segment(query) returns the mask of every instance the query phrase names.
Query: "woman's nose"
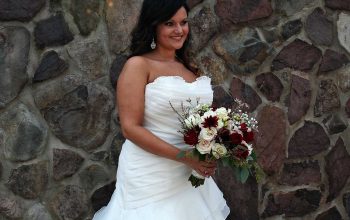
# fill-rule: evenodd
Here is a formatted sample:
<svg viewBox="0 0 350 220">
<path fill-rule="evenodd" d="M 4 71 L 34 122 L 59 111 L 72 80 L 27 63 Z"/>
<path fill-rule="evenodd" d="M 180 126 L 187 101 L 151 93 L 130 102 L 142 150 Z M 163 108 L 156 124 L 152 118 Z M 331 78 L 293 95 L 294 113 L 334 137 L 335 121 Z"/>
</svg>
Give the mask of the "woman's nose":
<svg viewBox="0 0 350 220">
<path fill-rule="evenodd" d="M 183 31 L 181 25 L 179 24 L 177 24 L 175 28 L 175 33 L 180 34 L 182 34 Z"/>
</svg>

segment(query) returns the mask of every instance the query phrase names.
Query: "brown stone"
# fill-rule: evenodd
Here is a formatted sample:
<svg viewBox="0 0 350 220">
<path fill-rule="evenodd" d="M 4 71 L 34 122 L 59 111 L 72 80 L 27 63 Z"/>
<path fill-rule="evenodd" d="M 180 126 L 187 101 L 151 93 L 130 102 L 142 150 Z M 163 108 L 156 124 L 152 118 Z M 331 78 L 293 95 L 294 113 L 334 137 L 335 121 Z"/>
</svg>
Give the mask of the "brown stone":
<svg viewBox="0 0 350 220">
<path fill-rule="evenodd" d="M 81 166 L 84 160 L 84 158 L 82 157 L 77 153 L 70 150 L 64 149 L 53 149 L 53 178 L 56 180 L 61 180 L 67 177 L 69 177 L 75 174 Z"/>
<path fill-rule="evenodd" d="M 318 123 L 309 121 L 305 121 L 305 124 L 295 132 L 289 142 L 288 151 L 288 158 L 294 159 L 299 158 L 313 156 L 327 149 L 330 144 L 330 140 L 323 128 Z"/>
<path fill-rule="evenodd" d="M 286 147 L 286 120 L 284 112 L 280 109 L 276 107 L 270 106 L 265 106 L 258 114 L 257 119 L 259 123 L 259 130 L 257 134 L 256 143 L 256 151 L 258 159 L 258 162 L 266 173 L 271 175 L 279 171 L 282 166 L 284 161 L 286 157 L 285 153 Z"/>
<path fill-rule="evenodd" d="M 330 79 L 326 79 L 328 80 L 322 80 L 320 83 L 319 87 L 314 108 L 314 115 L 315 117 L 319 117 L 326 113 L 330 113 L 340 108 L 341 105 L 340 100 L 338 89 L 335 83 Z"/>
<path fill-rule="evenodd" d="M 261 92 L 265 95 L 267 99 L 273 102 L 279 101 L 280 99 L 280 97 L 283 91 L 283 85 L 277 76 L 276 76 L 272 73 L 265 73 L 258 75 L 255 79 L 257 86 Z"/>
<path fill-rule="evenodd" d="M 333 9 L 346 10 L 350 10 L 350 0 L 325 0 L 325 6 Z"/>
<path fill-rule="evenodd" d="M 329 46 L 332 44 L 333 38 L 333 23 L 326 16 L 324 11 L 320 8 L 317 8 L 307 17 L 306 22 L 305 29 L 308 36 L 312 41 L 314 43 L 320 45 L 324 45 Z"/>
<path fill-rule="evenodd" d="M 236 0 L 217 0 L 216 2 L 215 9 L 216 13 L 222 21 L 223 26 L 232 23 L 238 23 L 250 21 L 270 16 L 273 12 L 270 1 L 266 0 L 248 0 L 244 1 Z"/>
<path fill-rule="evenodd" d="M 231 82 L 230 91 L 232 97 L 240 99 L 243 102 L 247 103 L 249 106 L 249 112 L 253 112 L 262 102 L 262 101 L 258 94 L 248 85 L 244 83 L 239 79 L 237 78 L 233 78 Z"/>
<path fill-rule="evenodd" d="M 335 207 L 332 208 L 320 214 L 316 217 L 316 220 L 342 220 L 342 217 L 339 212 L 337 208 Z"/>
<path fill-rule="evenodd" d="M 347 114 L 348 118 L 350 118 L 350 98 L 349 98 L 346 104 L 345 109 L 345 110 Z"/>
<path fill-rule="evenodd" d="M 289 98 L 287 102 L 288 110 L 288 120 L 290 124 L 293 124 L 302 118 L 307 112 L 310 106 L 311 96 L 312 95 L 311 86 L 309 79 L 293 74 L 291 78 L 291 86 L 290 91 Z"/>
<path fill-rule="evenodd" d="M 219 108 L 220 107 L 232 108 L 234 105 L 234 100 L 221 86 L 217 86 L 213 88 L 214 92 L 214 96 L 212 105 L 215 107 Z"/>
<path fill-rule="evenodd" d="M 290 185 L 294 186 L 303 185 L 308 185 L 313 183 L 317 184 L 321 182 L 321 176 L 320 167 L 318 163 L 318 161 L 312 161 L 306 162 L 307 161 L 300 163 L 285 163 L 283 169 L 281 176 L 279 180 L 279 183 L 285 185 Z"/>
<path fill-rule="evenodd" d="M 23 205 L 18 198 L 8 194 L 9 193 L 5 194 L 4 192 L 1 192 L 0 195 L 0 218 L 3 219 L 21 219 L 22 215 L 23 217 L 24 210 Z"/>
<path fill-rule="evenodd" d="M 30 21 L 45 5 L 46 0 L 34 0 L 36 1 L 28 0 L 3 0 L 1 1 L 0 2 L 0 20 L 4 20 L 7 21 L 11 20 L 26 21 Z"/>
<path fill-rule="evenodd" d="M 16 169 L 12 170 L 11 174 L 8 181 L 6 185 L 10 190 L 16 194 L 21 196 L 27 199 L 34 199 L 39 197 L 46 189 L 48 182 L 48 165 L 46 161 L 42 161 L 35 164 L 23 165 Z"/>
<path fill-rule="evenodd" d="M 226 220 L 249 219 L 259 219 L 258 208 L 258 187 L 256 181 L 253 177 L 249 177 L 247 181 L 244 184 L 236 180 L 233 172 L 231 168 L 219 166 L 219 167 L 214 178 L 220 189 L 223 193 L 227 203 L 230 208 L 230 214 Z"/>
<path fill-rule="evenodd" d="M 110 80 L 113 87 L 114 88 L 116 89 L 117 81 L 120 74 L 124 65 L 127 60 L 127 56 L 119 54 L 118 53 L 112 63 L 109 73 L 110 71 Z"/>
<path fill-rule="evenodd" d="M 272 70 L 280 70 L 284 68 L 290 68 L 298 70 L 305 71 L 311 70 L 318 61 L 322 55 L 321 50 L 299 39 L 296 39 L 291 43 L 284 47 L 272 62 Z"/>
<path fill-rule="evenodd" d="M 336 198 L 344 187 L 350 175 L 350 156 L 346 149 L 346 147 L 342 139 L 339 137 L 335 145 L 325 158 L 326 162 L 325 170 L 328 176 L 329 188 L 329 193 L 327 201 L 331 201 Z"/>
<path fill-rule="evenodd" d="M 340 68 L 346 64 L 349 63 L 349 60 L 345 54 L 342 54 L 332 50 L 328 49 L 327 49 L 324 54 L 322 60 L 320 64 L 318 73 L 320 74 L 335 70 Z"/>
<path fill-rule="evenodd" d="M 267 217 L 284 214 L 286 218 L 287 217 L 300 217 L 305 215 L 316 210 L 319 206 L 321 198 L 321 192 L 317 190 L 300 189 L 295 191 L 286 193 L 280 193 L 270 194 L 268 197 L 268 201 L 267 206 L 262 215 L 263 218 Z"/>
<path fill-rule="evenodd" d="M 94 192 L 92 195 L 90 201 L 91 199 L 92 206 L 95 212 L 96 211 L 97 211 L 104 206 L 106 206 L 110 200 L 113 193 L 115 189 L 116 182 L 115 181 L 111 183 L 103 186 L 95 191 Z"/>
</svg>

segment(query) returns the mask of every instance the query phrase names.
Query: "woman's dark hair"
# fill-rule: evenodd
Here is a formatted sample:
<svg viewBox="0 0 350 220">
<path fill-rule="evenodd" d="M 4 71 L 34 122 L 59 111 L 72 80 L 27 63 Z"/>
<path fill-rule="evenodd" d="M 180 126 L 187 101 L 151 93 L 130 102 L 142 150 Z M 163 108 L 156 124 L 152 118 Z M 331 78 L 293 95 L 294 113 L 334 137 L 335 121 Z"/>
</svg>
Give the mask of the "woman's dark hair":
<svg viewBox="0 0 350 220">
<path fill-rule="evenodd" d="M 131 33 L 132 37 L 130 49 L 131 53 L 130 57 L 144 54 L 152 50 L 150 46 L 153 38 L 156 40 L 156 26 L 170 19 L 181 7 L 185 8 L 188 15 L 189 11 L 189 8 L 185 0 L 144 0 L 137 24 Z M 176 51 L 177 57 L 183 62 L 186 67 L 189 67 L 185 52 L 188 45 L 190 34 L 189 34 L 182 48 Z"/>
</svg>

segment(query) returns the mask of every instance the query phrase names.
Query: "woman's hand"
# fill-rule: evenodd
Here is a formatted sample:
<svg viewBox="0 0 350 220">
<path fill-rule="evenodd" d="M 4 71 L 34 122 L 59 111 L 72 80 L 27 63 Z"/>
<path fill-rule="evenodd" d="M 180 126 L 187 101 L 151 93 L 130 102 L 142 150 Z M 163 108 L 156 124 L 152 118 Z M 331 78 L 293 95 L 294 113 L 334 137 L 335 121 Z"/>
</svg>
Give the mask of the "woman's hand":
<svg viewBox="0 0 350 220">
<path fill-rule="evenodd" d="M 215 160 L 210 160 L 200 161 L 198 157 L 188 156 L 185 157 L 184 163 L 190 167 L 198 173 L 203 176 L 208 177 L 214 175 L 217 167 L 217 161 Z"/>
</svg>

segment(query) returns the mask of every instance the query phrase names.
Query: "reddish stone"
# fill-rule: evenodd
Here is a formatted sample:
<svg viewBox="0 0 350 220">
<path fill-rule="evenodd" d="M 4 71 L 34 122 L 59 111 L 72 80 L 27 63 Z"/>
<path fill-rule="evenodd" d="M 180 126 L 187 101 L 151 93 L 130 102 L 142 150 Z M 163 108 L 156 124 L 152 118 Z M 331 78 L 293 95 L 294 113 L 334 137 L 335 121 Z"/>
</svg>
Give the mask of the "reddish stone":
<svg viewBox="0 0 350 220">
<path fill-rule="evenodd" d="M 336 207 L 334 207 L 330 209 L 325 212 L 324 212 L 320 214 L 316 217 L 316 220 L 342 220 L 342 218 L 339 212 Z"/>
<path fill-rule="evenodd" d="M 262 103 L 262 101 L 258 94 L 248 85 L 244 83 L 239 79 L 237 78 L 233 78 L 231 83 L 230 92 L 232 96 L 232 97 L 237 98 L 246 103 L 249 105 L 249 111 L 252 112 Z"/>
<path fill-rule="evenodd" d="M 346 10 L 350 10 L 350 0 L 325 0 L 325 6 L 333 9 Z"/>
<path fill-rule="evenodd" d="M 282 166 L 286 156 L 285 154 L 287 137 L 286 136 L 286 119 L 283 110 L 273 106 L 265 106 L 258 114 L 257 119 L 259 123 L 259 132 L 257 133 L 256 144 L 256 150 L 258 157 L 258 161 L 261 166 L 266 173 L 271 175 L 279 171 Z"/>
<path fill-rule="evenodd" d="M 220 189 L 223 193 L 227 203 L 230 208 L 230 214 L 226 220 L 249 219 L 259 219 L 258 208 L 258 187 L 256 182 L 254 178 L 249 177 L 247 181 L 243 184 L 236 180 L 231 168 L 218 166 L 219 167 L 214 178 Z"/>
<path fill-rule="evenodd" d="M 319 206 L 321 198 L 321 192 L 317 190 L 311 190 L 301 189 L 296 191 L 285 193 L 278 193 L 269 195 L 268 199 L 268 203 L 262 215 L 263 218 L 283 214 L 287 217 L 300 217 L 305 215 L 316 210 Z"/>
<path fill-rule="evenodd" d="M 288 164 L 288 163 L 284 164 L 283 171 L 279 181 L 280 184 L 297 186 L 300 185 L 308 185 L 311 183 L 316 183 L 316 184 L 321 182 L 321 178 L 320 167 L 318 163 L 318 161 L 310 161 L 312 162 L 292 163 Z"/>
<path fill-rule="evenodd" d="M 255 78 L 257 86 L 261 92 L 265 95 L 267 99 L 274 102 L 280 100 L 280 97 L 283 91 L 283 86 L 281 82 L 278 77 L 271 73 L 264 73 L 259 75 Z"/>
<path fill-rule="evenodd" d="M 326 79 L 328 80 L 323 80 L 320 82 L 319 89 L 316 99 L 314 109 L 314 116 L 317 117 L 321 116 L 326 113 L 331 113 L 331 112 L 339 109 L 341 105 L 340 100 L 340 98 L 337 86 L 331 79 Z"/>
<path fill-rule="evenodd" d="M 312 41 L 314 43 L 320 45 L 324 45 L 329 46 L 332 44 L 333 38 L 333 23 L 325 16 L 325 12 L 320 8 L 317 8 L 307 17 L 305 29 L 308 36 Z"/>
<path fill-rule="evenodd" d="M 299 158 L 313 156 L 325 150 L 329 147 L 330 142 L 329 138 L 323 128 L 318 123 L 309 121 L 305 121 L 304 126 L 299 129 L 295 132 L 293 136 L 290 140 L 288 148 L 288 158 L 294 159 Z"/>
<path fill-rule="evenodd" d="M 290 68 L 298 70 L 306 71 L 312 69 L 315 63 L 317 63 L 321 56 L 322 55 L 321 50 L 299 39 L 297 39 L 282 49 L 275 59 L 273 60 L 272 65 L 272 70 L 280 70 L 284 68 Z"/>
<path fill-rule="evenodd" d="M 349 98 L 346 104 L 345 109 L 346 112 L 349 118 L 350 118 L 350 98 Z"/>
<path fill-rule="evenodd" d="M 213 90 L 214 90 L 214 94 L 213 103 L 212 105 L 215 107 L 224 107 L 231 108 L 233 107 L 235 102 L 233 98 L 220 86 L 215 86 Z"/>
<path fill-rule="evenodd" d="M 267 17 L 271 15 L 273 11 L 271 5 L 270 1 L 266 0 L 244 0 L 246 1 L 238 0 L 217 0 L 215 7 L 216 14 L 219 16 L 225 26 L 226 25 L 232 23 L 248 22 L 249 21 Z"/>
<path fill-rule="evenodd" d="M 336 198 L 344 187 L 350 175 L 350 156 L 347 151 L 343 140 L 339 137 L 335 145 L 325 158 L 326 162 L 325 170 L 328 176 L 329 188 L 329 194 L 327 200 L 329 202 Z"/>
<path fill-rule="evenodd" d="M 349 63 L 349 60 L 345 54 L 342 54 L 332 50 L 328 49 L 327 49 L 324 54 L 320 65 L 318 73 L 320 74 L 335 70 L 340 68 L 346 64 Z"/>
<path fill-rule="evenodd" d="M 307 79 L 294 74 L 293 74 L 291 78 L 291 86 L 290 93 L 287 106 L 288 106 L 288 119 L 290 124 L 293 124 L 299 120 L 305 115 L 308 110 L 310 106 L 311 96 L 311 92 L 312 94 L 311 88 L 310 81 Z"/>
</svg>

